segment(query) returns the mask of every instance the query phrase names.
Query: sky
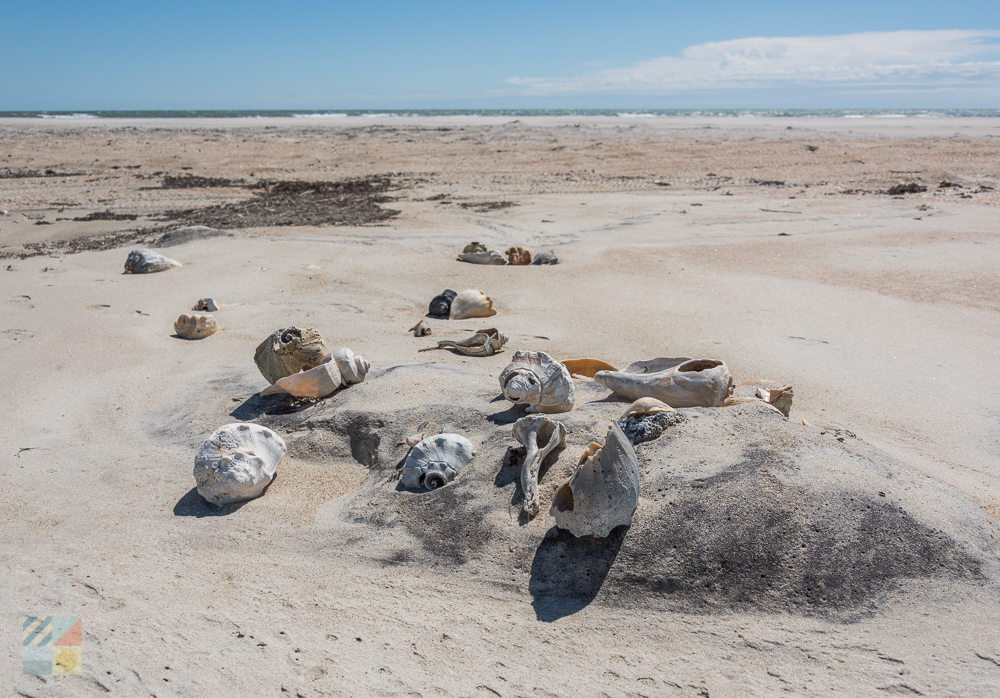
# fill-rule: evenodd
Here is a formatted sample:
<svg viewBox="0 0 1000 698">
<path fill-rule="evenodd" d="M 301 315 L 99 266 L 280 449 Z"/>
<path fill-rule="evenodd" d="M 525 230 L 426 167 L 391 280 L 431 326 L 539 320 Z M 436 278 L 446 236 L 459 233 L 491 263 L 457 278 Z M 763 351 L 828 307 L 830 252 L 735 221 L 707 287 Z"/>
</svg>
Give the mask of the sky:
<svg viewBox="0 0 1000 698">
<path fill-rule="evenodd" d="M 0 110 L 407 109 L 631 109 L 1000 108 L 1000 1 L 883 0 L 823 2 L 674 2 L 507 0 L 503 2 L 290 0 L 280 3 L 259 1 L 36 0 L 6 4 L 0 41 Z"/>
</svg>

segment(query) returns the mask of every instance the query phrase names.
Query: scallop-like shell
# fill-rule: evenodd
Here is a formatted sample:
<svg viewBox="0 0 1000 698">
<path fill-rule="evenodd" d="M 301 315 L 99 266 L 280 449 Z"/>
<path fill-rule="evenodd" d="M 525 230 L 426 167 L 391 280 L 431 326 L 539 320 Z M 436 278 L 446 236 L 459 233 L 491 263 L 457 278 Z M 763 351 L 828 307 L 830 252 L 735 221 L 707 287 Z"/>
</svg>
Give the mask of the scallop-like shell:
<svg viewBox="0 0 1000 698">
<path fill-rule="evenodd" d="M 621 372 L 600 371 L 594 375 L 594 381 L 614 392 L 617 396 L 630 400 L 646 397 L 654 397 L 673 407 L 703 407 L 722 406 L 732 391 L 732 375 L 724 362 L 711 359 L 692 359 L 685 357 L 665 357 L 634 362 Z"/>
<path fill-rule="evenodd" d="M 214 312 L 219 309 L 214 299 L 208 297 L 199 299 L 192 309 L 193 311 Z"/>
<path fill-rule="evenodd" d="M 483 244 L 477 241 L 474 241 L 467 245 L 463 249 L 463 253 L 476 253 L 487 252 L 488 248 Z"/>
<path fill-rule="evenodd" d="M 575 404 L 575 390 L 572 378 L 564 366 L 544 352 L 516 351 L 511 362 L 499 376 L 500 387 L 505 397 L 519 404 L 528 405 L 526 412 L 558 413 L 572 410 Z"/>
<path fill-rule="evenodd" d="M 175 333 L 180 336 L 189 339 L 199 339 L 207 337 L 214 333 L 218 330 L 218 326 L 213 316 L 209 314 L 191 315 L 183 314 L 178 317 L 174 324 Z"/>
<path fill-rule="evenodd" d="M 537 254 L 531 262 L 532 265 L 554 265 L 559 263 L 558 259 L 553 251 L 548 251 Z"/>
<path fill-rule="evenodd" d="M 633 402 L 622 414 L 620 419 L 624 419 L 629 417 L 649 415 L 664 412 L 676 412 L 676 410 L 662 401 L 652 397 L 644 397 Z"/>
<path fill-rule="evenodd" d="M 420 489 L 433 490 L 448 484 L 458 476 L 475 455 L 472 443 L 460 434 L 446 433 L 425 438 L 413 447 L 404 462 L 400 478 L 403 486 L 409 489 Z"/>
<path fill-rule="evenodd" d="M 564 360 L 562 362 L 573 377 L 580 376 L 589 378 L 593 378 L 596 372 L 604 370 L 617 371 L 617 368 L 610 364 L 599 359 L 587 358 L 578 359 Z"/>
<path fill-rule="evenodd" d="M 478 329 L 475 334 L 468 338 L 460 341 L 446 340 L 439 341 L 437 347 L 419 350 L 426 351 L 433 349 L 451 349 L 463 355 L 481 357 L 490 356 L 503 351 L 503 347 L 509 339 L 495 328 Z"/>
<path fill-rule="evenodd" d="M 541 415 L 530 415 L 517 420 L 512 428 L 512 434 L 527 450 L 521 473 L 521 482 L 523 494 L 522 507 L 526 514 L 533 517 L 540 512 L 538 481 L 541 464 L 549 453 L 565 444 L 566 428 L 562 423 Z"/>
<path fill-rule="evenodd" d="M 451 309 L 452 302 L 458 294 L 448 288 L 439 295 L 434 297 L 429 304 L 429 314 L 433 316 L 442 317 L 448 317 Z"/>
<path fill-rule="evenodd" d="M 462 253 L 458 256 L 458 260 L 474 264 L 491 265 L 506 265 L 507 261 L 498 251 L 492 250 L 481 252 Z"/>
<path fill-rule="evenodd" d="M 453 320 L 458 320 L 471 318 L 488 317 L 496 314 L 492 299 L 487 296 L 480 291 L 470 289 L 459 293 L 451 303 L 449 318 Z"/>
<path fill-rule="evenodd" d="M 125 273 L 130 274 L 142 274 L 159 272 L 182 266 L 180 263 L 151 250 L 143 249 L 130 251 L 125 263 L 124 268 Z"/>
<path fill-rule="evenodd" d="M 630 525 L 638 503 L 640 478 L 637 460 L 634 450 L 618 425 L 613 423 L 603 446 L 592 442 L 584 452 L 573 475 L 561 484 L 554 495 L 550 512 L 559 528 L 567 530 L 577 537 L 590 536 L 601 538 L 607 537 L 616 526 Z"/>
<path fill-rule="evenodd" d="M 193 471 L 199 494 L 209 502 L 221 507 L 226 504 L 246 500 L 259 496 L 272 479 L 280 462 L 287 450 L 285 443 L 281 437 L 269 429 L 254 424 L 238 423 L 220 427 L 206 440 L 196 456 Z"/>
<path fill-rule="evenodd" d="M 432 334 L 432 330 L 429 324 L 424 320 L 420 320 L 417 324 L 408 330 L 408 331 L 413 333 L 415 337 L 420 337 Z"/>
<path fill-rule="evenodd" d="M 512 265 L 528 265 L 531 263 L 532 257 L 531 253 L 526 248 L 519 246 L 512 246 L 505 251 L 508 263 Z"/>
<path fill-rule="evenodd" d="M 303 329 L 290 327 L 275 331 L 257 347 L 255 354 L 255 362 L 263 376 L 272 384 L 284 377 L 292 375 L 304 369 L 311 369 L 321 364 L 330 355 L 319 332 L 313 328 Z"/>
</svg>

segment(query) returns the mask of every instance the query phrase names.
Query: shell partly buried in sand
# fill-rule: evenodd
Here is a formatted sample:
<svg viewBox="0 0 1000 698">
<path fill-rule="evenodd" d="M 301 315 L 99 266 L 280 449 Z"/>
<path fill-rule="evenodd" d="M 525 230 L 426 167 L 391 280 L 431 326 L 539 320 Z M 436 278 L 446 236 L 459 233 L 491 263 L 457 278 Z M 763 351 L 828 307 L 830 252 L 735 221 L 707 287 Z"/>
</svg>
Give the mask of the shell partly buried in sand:
<svg viewBox="0 0 1000 698">
<path fill-rule="evenodd" d="M 256 348 L 255 361 L 262 375 L 272 384 L 287 376 L 293 375 L 304 369 L 310 369 L 322 364 L 329 354 L 320 333 L 313 328 L 302 329 L 291 327 L 275 331 Z"/>
<path fill-rule="evenodd" d="M 432 334 L 432 328 L 425 320 L 421 320 L 407 331 L 412 332 L 415 337 L 423 337 Z"/>
<path fill-rule="evenodd" d="M 192 309 L 193 311 L 214 312 L 219 309 L 214 299 L 208 297 L 199 299 Z"/>
<path fill-rule="evenodd" d="M 587 358 L 564 360 L 562 362 L 572 376 L 591 378 L 599 371 L 617 371 L 617 368 L 610 364 L 599 359 Z"/>
<path fill-rule="evenodd" d="M 492 299 L 487 296 L 479 290 L 470 289 L 459 293 L 451 302 L 449 318 L 453 320 L 458 320 L 471 318 L 488 317 L 496 314 Z"/>
<path fill-rule="evenodd" d="M 463 249 L 463 253 L 467 254 L 470 253 L 478 253 L 487 252 L 488 250 L 487 246 L 482 243 L 477 241 L 474 241 L 467 245 Z"/>
<path fill-rule="evenodd" d="M 622 414 L 620 419 L 624 419 L 629 417 L 656 414 L 662 412 L 677 412 L 674 408 L 658 399 L 650 397 L 643 397 L 633 402 Z"/>
<path fill-rule="evenodd" d="M 566 428 L 562 423 L 541 415 L 530 415 L 517 420 L 512 428 L 513 437 L 526 448 L 526 454 L 521 473 L 521 482 L 523 494 L 522 507 L 525 513 L 533 517 L 540 512 L 538 479 L 540 468 L 547 455 L 556 449 L 565 446 Z"/>
<path fill-rule="evenodd" d="M 732 391 L 732 375 L 724 362 L 712 359 L 693 359 L 686 357 L 663 357 L 650 360 L 633 362 L 622 371 L 600 371 L 594 375 L 594 381 L 604 386 L 623 399 L 634 400 L 644 397 L 654 397 L 673 407 L 705 407 L 722 406 Z"/>
<path fill-rule="evenodd" d="M 271 481 L 287 449 L 284 440 L 271 430 L 254 424 L 228 424 L 218 429 L 206 440 L 196 456 L 193 471 L 199 494 L 209 502 L 218 506 L 246 500 L 259 496 Z"/>
<path fill-rule="evenodd" d="M 613 423 L 603 446 L 597 443 L 591 443 L 581 457 L 574 473 L 561 484 L 554 495 L 550 512 L 559 528 L 567 530 L 575 536 L 607 537 L 615 527 L 631 524 L 634 512 L 638 504 L 640 479 L 637 459 L 633 448 L 618 425 Z"/>
<path fill-rule="evenodd" d="M 437 349 L 449 349 L 464 355 L 481 357 L 490 356 L 503 351 L 503 347 L 509 339 L 495 328 L 478 329 L 475 334 L 464 340 L 455 341 L 451 340 L 443 340 L 438 342 Z"/>
<path fill-rule="evenodd" d="M 531 262 L 532 265 L 554 265 L 559 263 L 558 259 L 553 251 L 546 251 L 537 254 Z"/>
<path fill-rule="evenodd" d="M 474 264 L 489 265 L 506 265 L 507 261 L 498 251 L 492 250 L 488 250 L 484 252 L 472 252 L 468 253 L 464 252 L 458 256 L 458 261 L 462 261 Z"/>
<path fill-rule="evenodd" d="M 288 394 L 298 397 L 322 398 L 331 394 L 341 387 L 362 382 L 370 367 L 369 363 L 362 357 L 353 353 L 350 349 L 342 348 L 331 353 L 324 363 L 312 368 L 280 379 L 259 393 L 263 397 L 278 394 Z"/>
<path fill-rule="evenodd" d="M 151 250 L 143 249 L 130 251 L 125 263 L 124 268 L 125 273 L 130 274 L 142 274 L 159 272 L 182 266 L 180 263 Z"/>
<path fill-rule="evenodd" d="M 436 317 L 448 317 L 450 313 L 452 302 L 458 294 L 454 290 L 447 289 L 440 294 L 434 297 L 430 302 L 428 310 L 429 314 Z"/>
<path fill-rule="evenodd" d="M 201 339 L 209 336 L 213 334 L 218 330 L 218 326 L 213 316 L 209 314 L 190 315 L 182 313 L 174 323 L 175 334 L 188 339 Z"/>
<path fill-rule="evenodd" d="M 572 378 L 564 366 L 544 352 L 516 351 L 511 362 L 499 375 L 500 386 L 504 396 L 518 404 L 527 405 L 527 412 L 558 413 L 572 410 L 575 404 L 575 390 Z"/>
<path fill-rule="evenodd" d="M 459 434 L 445 433 L 426 438 L 414 445 L 404 462 L 400 477 L 402 485 L 409 489 L 433 490 L 444 486 L 453 481 L 473 458 L 475 454 L 472 442 Z"/>
<path fill-rule="evenodd" d="M 531 263 L 532 257 L 531 253 L 526 248 L 519 246 L 512 246 L 505 251 L 508 263 L 512 265 L 528 265 Z"/>
</svg>

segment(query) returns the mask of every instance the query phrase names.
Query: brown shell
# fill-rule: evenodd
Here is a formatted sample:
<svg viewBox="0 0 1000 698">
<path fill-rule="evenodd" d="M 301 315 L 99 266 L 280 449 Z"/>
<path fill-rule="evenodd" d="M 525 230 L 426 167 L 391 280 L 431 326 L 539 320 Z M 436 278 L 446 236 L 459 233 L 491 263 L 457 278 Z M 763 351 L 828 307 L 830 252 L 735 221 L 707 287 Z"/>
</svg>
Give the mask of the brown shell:
<svg viewBox="0 0 1000 698">
<path fill-rule="evenodd" d="M 505 251 L 509 265 L 528 265 L 531 263 L 532 257 L 531 253 L 523 247 L 519 246 L 512 246 Z"/>
<path fill-rule="evenodd" d="M 303 329 L 290 327 L 275 331 L 256 348 L 255 361 L 262 375 L 272 384 L 284 377 L 318 366 L 330 355 L 319 331 L 311 328 Z"/>
<path fill-rule="evenodd" d="M 572 376 L 580 376 L 592 378 L 596 372 L 605 370 L 612 371 L 617 371 L 618 369 L 610 364 L 599 359 L 587 358 L 578 359 L 564 360 L 561 362 L 567 369 Z"/>
</svg>

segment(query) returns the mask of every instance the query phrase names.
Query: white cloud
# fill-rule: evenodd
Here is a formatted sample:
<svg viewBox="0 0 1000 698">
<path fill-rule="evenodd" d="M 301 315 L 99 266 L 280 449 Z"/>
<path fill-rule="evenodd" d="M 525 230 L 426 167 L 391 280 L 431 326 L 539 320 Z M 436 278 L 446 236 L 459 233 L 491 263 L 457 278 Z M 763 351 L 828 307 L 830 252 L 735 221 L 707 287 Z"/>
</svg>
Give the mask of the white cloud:
<svg viewBox="0 0 1000 698">
<path fill-rule="evenodd" d="M 628 67 L 587 72 L 568 78 L 509 78 L 508 83 L 524 87 L 534 94 L 613 93 L 655 94 L 683 90 L 813 87 L 843 88 L 946 88 L 1000 85 L 1000 31 L 935 30 L 920 31 L 874 32 L 832 36 L 760 37 L 699 44 L 686 48 L 679 57 L 669 56 L 641 62 Z"/>
</svg>

